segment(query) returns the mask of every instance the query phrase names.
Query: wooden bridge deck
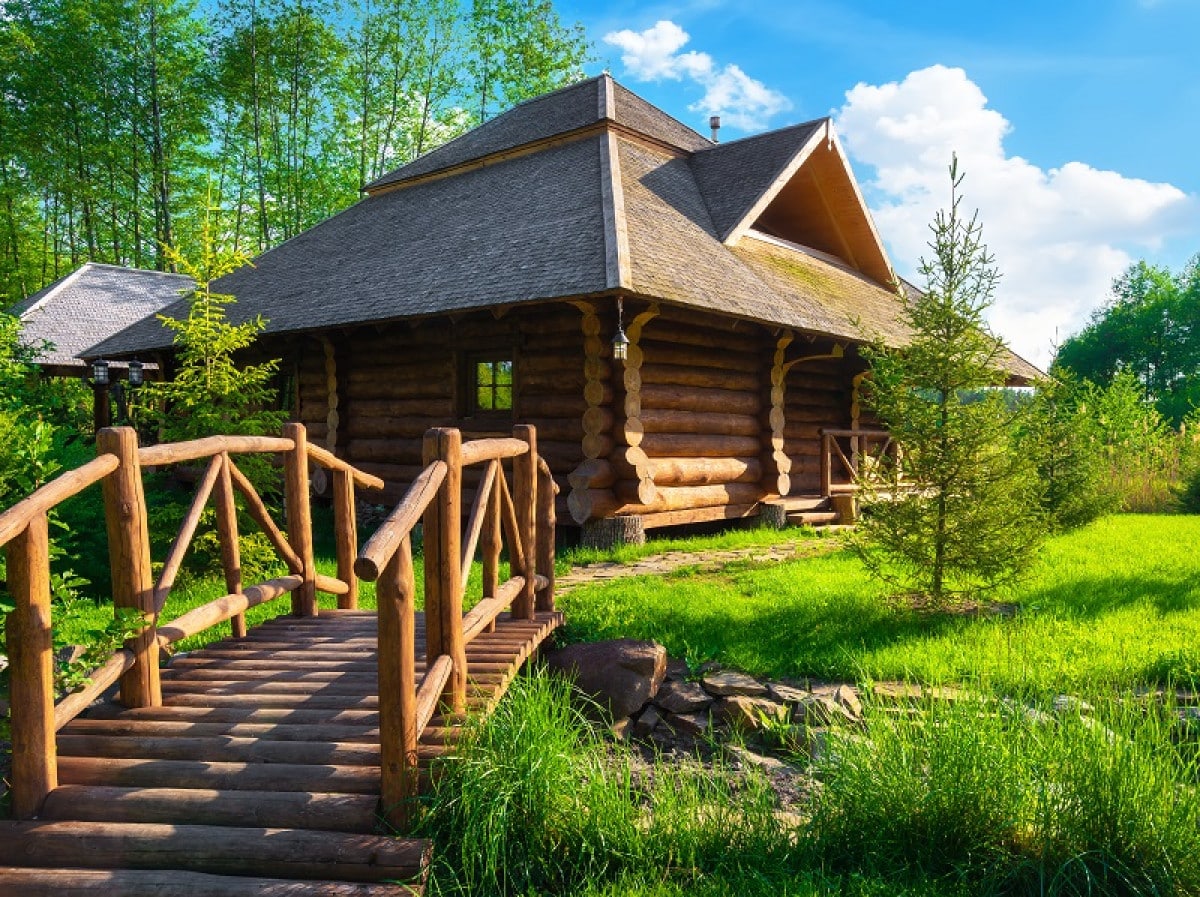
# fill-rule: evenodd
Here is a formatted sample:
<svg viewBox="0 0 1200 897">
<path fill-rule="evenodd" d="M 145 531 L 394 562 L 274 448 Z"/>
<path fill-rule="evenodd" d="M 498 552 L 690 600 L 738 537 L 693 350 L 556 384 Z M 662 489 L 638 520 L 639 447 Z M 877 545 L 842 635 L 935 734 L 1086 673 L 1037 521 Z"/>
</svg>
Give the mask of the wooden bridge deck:
<svg viewBox="0 0 1200 897">
<path fill-rule="evenodd" d="M 134 709 L 102 704 L 58 732 L 58 787 L 50 793 L 37 820 L 0 823 L 0 894 L 238 895 L 382 895 L 420 893 L 430 855 L 427 842 L 388 836 L 380 816 L 380 745 L 376 615 L 372 611 L 322 610 L 317 618 L 278 617 L 252 629 L 244 639 L 226 639 L 174 659 L 162 675 L 163 706 Z M 561 622 L 561 613 L 541 612 L 531 621 L 497 617 L 495 631 L 481 633 L 468 644 L 468 710 L 487 712 L 502 695 L 520 666 Z M 420 737 L 418 753 L 422 767 L 447 751 L 457 720 L 435 716 Z M 424 675 L 424 620 L 417 614 L 417 677 Z"/>
</svg>

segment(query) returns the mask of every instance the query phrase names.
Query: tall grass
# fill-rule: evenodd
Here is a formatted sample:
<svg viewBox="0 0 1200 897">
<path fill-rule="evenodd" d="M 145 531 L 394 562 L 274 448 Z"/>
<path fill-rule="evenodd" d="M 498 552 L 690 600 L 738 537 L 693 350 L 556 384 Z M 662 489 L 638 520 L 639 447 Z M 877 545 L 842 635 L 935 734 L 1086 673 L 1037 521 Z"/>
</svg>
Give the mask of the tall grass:
<svg viewBox="0 0 1200 897">
<path fill-rule="evenodd" d="M 751 777 L 735 780 L 726 774 L 657 763 L 646 776 L 637 772 L 625 750 L 606 743 L 571 704 L 568 687 L 558 679 L 536 674 L 516 681 L 507 697 L 487 720 L 475 723 L 466 733 L 455 758 L 447 762 L 436 779 L 421 832 L 436 839 L 435 894 L 516 895 L 604 888 L 641 874 L 641 882 L 688 888 L 712 875 L 761 875 L 763 870 L 786 869 L 793 846 L 783 825 L 775 818 L 773 794 L 762 779 Z"/>
<path fill-rule="evenodd" d="M 1171 708 L 1138 707 L 1111 700 L 1091 717 L 1070 714 L 1056 719 L 1013 705 L 978 702 L 925 706 L 918 715 L 897 717 L 872 708 L 865 733 L 842 732 L 818 771 L 825 782 L 806 840 L 812 861 L 842 872 L 901 870 L 906 876 L 952 884 L 980 894 L 1095 895 L 1158 895 L 1200 893 L 1200 806 L 1195 791 L 1199 769 L 1194 754 L 1179 749 L 1172 739 Z"/>
</svg>

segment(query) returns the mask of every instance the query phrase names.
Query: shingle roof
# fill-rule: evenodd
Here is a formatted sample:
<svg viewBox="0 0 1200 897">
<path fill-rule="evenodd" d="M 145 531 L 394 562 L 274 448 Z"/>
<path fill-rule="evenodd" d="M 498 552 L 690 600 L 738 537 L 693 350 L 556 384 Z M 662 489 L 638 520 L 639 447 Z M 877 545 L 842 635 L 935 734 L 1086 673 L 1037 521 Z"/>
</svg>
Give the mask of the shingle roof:
<svg viewBox="0 0 1200 897">
<path fill-rule="evenodd" d="M 890 287 L 795 245 L 751 232 L 734 246 L 723 241 L 828 121 L 824 119 L 718 147 L 603 76 L 525 103 L 393 174 L 400 189 L 383 190 L 257 258 L 254 265 L 219 280 L 213 288 L 239 298 L 229 313 L 234 322 L 262 314 L 269 332 L 296 332 L 511 304 L 622 292 L 846 339 L 863 340 L 865 328 L 890 343 L 902 343 L 906 336 L 898 322 L 900 300 Z M 172 336 L 152 316 L 90 350 L 112 355 L 170 346 Z M 455 167 L 451 176 L 422 179 L 420 174 Z M 517 140 L 531 140 L 537 145 L 511 154 Z M 166 311 L 177 318 L 187 311 L 182 302 Z M 488 164 L 461 165 L 482 152 Z M 579 128 L 579 124 L 603 120 L 614 124 Z M 542 143 L 564 128 L 574 133 Z"/>
<path fill-rule="evenodd" d="M 370 197 L 260 256 L 251 267 L 245 267 L 213 283 L 214 290 L 234 295 L 239 301 L 228 309 L 231 322 L 261 315 L 267 319 L 266 332 L 305 330 L 604 291 L 606 280 L 604 219 L 601 198 L 600 134 L 441 179 Z M 170 346 L 171 334 L 153 317 L 96 346 L 94 351 L 113 354 Z M 164 312 L 173 318 L 185 315 L 187 306 L 181 302 Z"/>
<path fill-rule="evenodd" d="M 708 208 L 720 239 L 724 240 L 780 175 L 816 132 L 826 124 L 829 119 L 822 119 L 726 143 L 711 145 L 693 154 L 690 161 L 694 175 Z"/>
<path fill-rule="evenodd" d="M 604 74 L 521 103 L 479 126 L 407 164 L 379 177 L 363 189 L 371 191 L 441 171 L 538 141 L 565 134 L 609 120 L 683 150 L 691 151 L 713 145 L 710 141 L 613 81 L 610 75 Z"/>
<path fill-rule="evenodd" d="M 180 299 L 181 292 L 190 289 L 194 283 L 188 276 L 88 262 L 72 273 L 32 295 L 12 309 L 12 313 L 21 318 L 23 339 L 32 344 L 48 341 L 53 347 L 37 359 L 38 364 L 57 366 L 82 367 L 84 363 L 78 357 L 93 345 L 163 309 Z"/>
</svg>

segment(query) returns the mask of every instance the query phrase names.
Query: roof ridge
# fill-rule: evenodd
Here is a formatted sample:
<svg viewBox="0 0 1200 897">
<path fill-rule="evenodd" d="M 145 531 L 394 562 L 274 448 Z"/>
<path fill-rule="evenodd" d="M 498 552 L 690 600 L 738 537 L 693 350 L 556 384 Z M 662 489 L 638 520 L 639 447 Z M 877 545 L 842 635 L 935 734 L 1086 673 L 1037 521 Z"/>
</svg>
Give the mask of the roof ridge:
<svg viewBox="0 0 1200 897">
<path fill-rule="evenodd" d="M 639 94 L 609 75 L 610 79 L 614 85 L 655 113 L 659 117 L 664 118 L 683 128 L 713 146 L 719 145 L 692 127 L 644 98 Z M 688 152 L 700 152 L 712 148 L 707 146 L 697 150 L 688 150 Z"/>
<path fill-rule="evenodd" d="M 832 120 L 832 116 L 823 116 L 817 118 L 740 137 L 732 140 L 715 143 L 711 146 L 702 148 L 693 152 L 700 154 L 732 146 L 743 145 L 752 141 L 779 135 L 788 131 L 797 131 L 801 129 L 812 127 Z"/>
<path fill-rule="evenodd" d="M 84 262 L 79 268 L 48 287 L 43 295 L 18 315 L 18 320 L 25 320 L 27 316 L 42 307 L 66 287 L 76 281 L 84 271 L 95 264 L 89 260 Z"/>
</svg>

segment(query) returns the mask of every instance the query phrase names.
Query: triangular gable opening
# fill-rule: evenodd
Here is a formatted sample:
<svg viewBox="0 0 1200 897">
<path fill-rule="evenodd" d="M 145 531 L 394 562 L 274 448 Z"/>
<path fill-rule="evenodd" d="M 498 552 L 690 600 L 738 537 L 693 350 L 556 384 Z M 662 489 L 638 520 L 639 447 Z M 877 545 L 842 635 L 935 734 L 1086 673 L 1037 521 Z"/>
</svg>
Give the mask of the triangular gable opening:
<svg viewBox="0 0 1200 897">
<path fill-rule="evenodd" d="M 733 232 L 727 242 L 733 243 L 749 230 L 757 231 L 825 254 L 880 284 L 892 288 L 894 273 L 845 156 L 831 126 L 814 135 L 780 178 Z"/>
</svg>

